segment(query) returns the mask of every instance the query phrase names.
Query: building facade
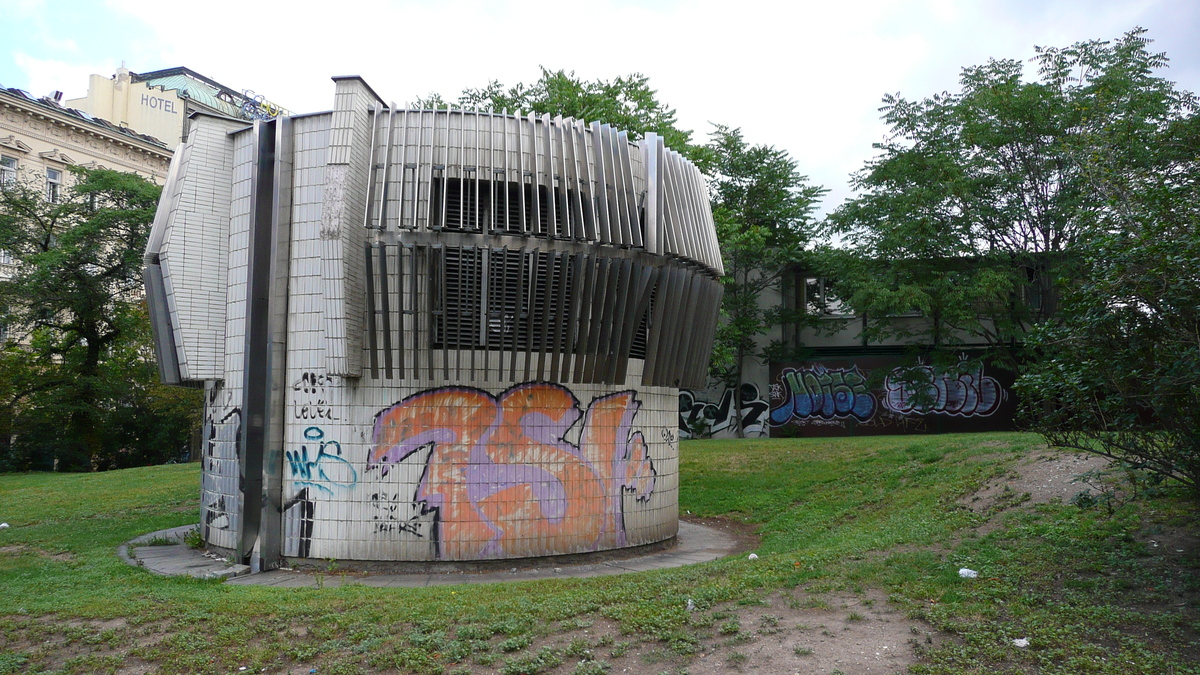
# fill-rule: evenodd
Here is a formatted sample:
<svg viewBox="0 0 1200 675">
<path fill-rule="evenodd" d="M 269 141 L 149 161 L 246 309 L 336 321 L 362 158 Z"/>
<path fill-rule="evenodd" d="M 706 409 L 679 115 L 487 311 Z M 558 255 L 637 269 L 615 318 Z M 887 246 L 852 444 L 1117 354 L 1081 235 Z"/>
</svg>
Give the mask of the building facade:
<svg viewBox="0 0 1200 675">
<path fill-rule="evenodd" d="M 334 111 L 247 123 L 199 114 L 172 166 L 146 255 L 147 287 L 162 379 L 206 389 L 201 531 L 208 544 L 264 570 L 287 558 L 359 560 L 470 560 L 572 554 L 649 544 L 675 536 L 678 512 L 677 388 L 703 385 L 719 307 L 721 262 L 703 180 L 697 169 L 651 134 L 639 142 L 608 126 L 545 116 L 452 110 L 404 110 L 388 106 L 359 78 L 337 78 Z"/>
<path fill-rule="evenodd" d="M 957 364 L 935 363 L 921 337 L 930 326 L 930 318 L 916 314 L 867 319 L 850 311 L 836 295 L 836 284 L 796 267 L 785 274 L 779 288 L 764 293 L 760 303 L 802 312 L 815 320 L 806 323 L 777 325 L 759 340 L 760 349 L 772 343 L 803 358 L 765 360 L 749 359 L 740 393 L 717 382 L 698 390 L 684 389 L 680 391 L 679 424 L 681 437 L 708 436 L 726 438 L 736 435 L 739 419 L 746 437 L 833 436 L 1014 430 L 1017 401 L 1012 389 L 1016 373 L 986 358 L 989 346 L 964 334 L 953 336 L 960 347 Z M 899 329 L 888 339 L 870 338 L 867 321 L 885 321 Z M 903 339 L 905 333 L 919 337 Z"/>
<path fill-rule="evenodd" d="M 67 167 L 107 168 L 119 171 L 136 173 L 156 182 L 162 182 L 168 170 L 172 150 L 154 137 L 138 133 L 63 105 L 52 97 L 36 98 L 21 90 L 0 87 L 0 179 L 7 181 L 20 180 L 44 185 L 48 195 L 57 193 L 68 179 Z"/>
<path fill-rule="evenodd" d="M 111 77 L 94 74 L 90 76 L 87 96 L 66 101 L 66 105 L 92 115 L 113 121 L 117 124 L 163 140 L 172 148 L 186 140 L 189 116 L 196 112 L 245 120 L 270 119 L 288 111 L 247 90 L 237 91 L 185 67 L 178 67 L 138 74 L 122 67 Z"/>
</svg>

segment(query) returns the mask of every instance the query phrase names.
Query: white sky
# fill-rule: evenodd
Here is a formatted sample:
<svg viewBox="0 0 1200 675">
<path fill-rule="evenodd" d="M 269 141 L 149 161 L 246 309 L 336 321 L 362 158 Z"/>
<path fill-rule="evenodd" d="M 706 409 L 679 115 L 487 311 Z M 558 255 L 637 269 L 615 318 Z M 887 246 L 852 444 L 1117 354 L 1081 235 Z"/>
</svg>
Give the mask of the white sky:
<svg viewBox="0 0 1200 675">
<path fill-rule="evenodd" d="M 494 2 L 372 2 L 365 0 L 257 2 L 138 0 L 0 0 L 0 83 L 42 95 L 60 89 L 69 98 L 85 95 L 88 73 L 111 75 L 122 60 L 136 73 L 183 65 L 236 89 L 250 89 L 297 113 L 331 108 L 333 75 L 360 74 L 382 96 L 400 103 L 436 91 L 453 100 L 463 88 L 481 86 L 493 78 L 507 84 L 537 79 L 539 65 L 576 71 L 583 78 L 610 78 L 635 72 L 646 74 L 660 99 L 678 110 L 680 125 L 702 140 L 715 122 L 742 128 L 748 141 L 787 149 L 812 181 L 830 188 L 822 211 L 828 211 L 850 195 L 847 178 L 874 154 L 870 145 L 884 138 L 877 108 L 888 91 L 916 99 L 956 87 L 961 68 L 995 58 L 1031 58 L 1034 45 L 1065 46 L 1084 39 L 1111 39 L 1138 25 L 1149 28 L 1154 50 L 1167 52 L 1173 66 L 1165 74 L 1190 91 L 1200 90 L 1200 2 L 1193 0 L 1075 0 L 965 1 L 939 0 L 835 2 L 696 1 Z"/>
</svg>

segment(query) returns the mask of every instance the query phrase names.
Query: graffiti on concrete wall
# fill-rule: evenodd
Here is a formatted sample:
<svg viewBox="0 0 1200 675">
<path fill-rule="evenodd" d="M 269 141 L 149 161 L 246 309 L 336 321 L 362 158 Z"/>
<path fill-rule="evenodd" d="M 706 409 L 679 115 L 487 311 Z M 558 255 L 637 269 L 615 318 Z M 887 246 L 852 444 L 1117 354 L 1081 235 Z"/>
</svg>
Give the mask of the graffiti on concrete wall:
<svg viewBox="0 0 1200 675">
<path fill-rule="evenodd" d="M 976 363 L 972 364 L 963 362 L 958 368 L 941 373 L 930 366 L 922 366 L 906 369 L 896 368 L 885 379 L 886 396 L 883 404 L 891 411 L 902 414 L 915 413 L 919 414 L 938 413 L 967 417 L 992 415 L 1005 399 L 1005 393 L 997 379 L 982 374 L 983 365 Z"/>
<path fill-rule="evenodd" d="M 298 488 L 310 488 L 331 496 L 336 491 L 351 488 L 357 483 L 357 473 L 350 462 L 343 457 L 340 443 L 335 440 L 326 440 L 324 432 L 320 427 L 310 426 L 303 431 L 304 442 L 297 450 L 287 449 L 285 455 L 293 485 Z"/>
<path fill-rule="evenodd" d="M 878 406 L 876 398 L 867 388 L 865 375 L 855 366 L 848 368 L 827 368 L 820 364 L 807 368 L 785 368 L 780 375 L 782 405 L 771 409 L 770 418 L 773 425 L 782 425 L 794 419 L 817 418 L 825 420 L 852 418 L 858 421 L 868 421 L 875 413 Z"/>
<path fill-rule="evenodd" d="M 733 403 L 733 389 L 726 387 L 716 403 L 704 400 L 699 393 L 684 389 L 679 391 L 679 438 L 692 438 L 694 432 L 703 432 L 712 435 L 735 428 L 735 415 Z M 761 436 L 767 433 L 769 403 L 761 398 L 757 384 L 745 383 L 741 387 L 740 406 L 741 421 L 744 433 L 749 436 Z"/>
<path fill-rule="evenodd" d="M 292 384 L 293 398 L 293 418 L 300 420 L 314 420 L 331 421 L 338 420 L 331 402 L 330 391 L 337 386 L 335 377 L 315 372 L 304 372 L 298 380 Z"/>
<path fill-rule="evenodd" d="M 205 465 L 202 494 L 202 520 L 207 541 L 212 530 L 230 530 L 237 521 L 237 502 L 235 498 L 239 473 L 239 462 L 241 454 L 241 408 L 232 405 L 232 392 L 219 387 L 212 387 L 208 393 L 202 432 L 204 441 L 201 460 Z"/>
<path fill-rule="evenodd" d="M 940 431 L 974 431 L 1011 429 L 1014 405 L 1007 391 L 1016 376 L 999 368 L 986 375 L 981 360 L 963 354 L 956 366 L 944 367 L 923 364 L 907 365 L 897 357 L 871 356 L 802 364 L 772 363 L 770 423 L 774 429 L 771 435 L 837 435 L 847 433 L 918 433 Z"/>
<path fill-rule="evenodd" d="M 624 502 L 626 494 L 641 502 L 649 499 L 655 488 L 656 471 L 642 433 L 633 427 L 641 403 L 631 390 L 594 398 L 584 413 L 572 391 L 556 383 L 526 383 L 510 388 L 498 396 L 471 387 L 434 388 L 406 398 L 377 414 L 367 468 L 386 476 L 389 468 L 417 453 L 428 452 L 423 473 L 413 499 L 435 514 L 436 526 L 433 530 L 439 558 L 472 559 L 504 556 L 518 557 L 623 546 L 625 542 Z M 577 443 L 566 438 L 582 418 Z"/>
</svg>

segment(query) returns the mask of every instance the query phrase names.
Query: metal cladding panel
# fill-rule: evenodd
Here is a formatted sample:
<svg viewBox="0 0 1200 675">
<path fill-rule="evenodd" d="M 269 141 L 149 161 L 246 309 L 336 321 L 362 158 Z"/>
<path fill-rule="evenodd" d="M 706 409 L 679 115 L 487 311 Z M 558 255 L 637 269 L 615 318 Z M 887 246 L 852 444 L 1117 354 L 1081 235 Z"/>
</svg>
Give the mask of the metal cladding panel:
<svg viewBox="0 0 1200 675">
<path fill-rule="evenodd" d="M 373 560 L 468 560 L 579 553 L 661 541 L 675 534 L 678 496 L 677 387 L 704 376 L 720 299 L 719 264 L 702 179 L 691 165 L 652 136 L 639 143 L 608 125 L 523 112 L 405 110 L 385 105 L 358 79 L 342 78 L 332 114 L 292 117 L 293 134 L 274 135 L 280 156 L 269 163 L 274 234 L 290 216 L 286 255 L 251 240 L 261 233 L 264 174 L 267 164 L 246 133 L 229 135 L 231 176 L 221 368 L 207 388 L 202 510 L 205 538 L 214 546 L 256 551 L 262 567 L 281 556 Z M 264 258 L 285 271 L 284 302 L 271 304 L 280 287 L 267 284 L 267 327 L 275 331 L 282 310 L 287 330 L 262 344 L 255 305 L 263 299 L 258 271 Z M 264 351 L 274 361 L 260 374 L 256 355 Z M 262 472 L 237 471 L 258 456 Z"/>
<path fill-rule="evenodd" d="M 228 236 L 232 182 L 233 148 L 228 132 L 246 127 L 244 123 L 201 115 L 194 120 L 189 138 L 174 158 L 147 251 L 147 260 L 160 266 L 163 293 L 167 302 L 163 318 L 169 320 L 180 382 L 198 383 L 221 378 L 224 354 L 223 334 L 226 308 Z"/>
</svg>

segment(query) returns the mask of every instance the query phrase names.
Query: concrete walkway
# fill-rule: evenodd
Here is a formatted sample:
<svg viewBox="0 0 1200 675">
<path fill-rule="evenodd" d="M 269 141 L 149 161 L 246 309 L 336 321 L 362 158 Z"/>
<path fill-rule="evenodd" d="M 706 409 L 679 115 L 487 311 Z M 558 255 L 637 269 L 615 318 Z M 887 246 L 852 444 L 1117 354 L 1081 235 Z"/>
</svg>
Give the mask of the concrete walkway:
<svg viewBox="0 0 1200 675">
<path fill-rule="evenodd" d="M 276 570 L 253 574 L 247 565 L 232 565 L 222 559 L 182 545 L 183 536 L 196 526 L 184 526 L 147 534 L 119 547 L 118 554 L 129 564 L 143 567 L 153 573 L 170 576 L 184 575 L 209 579 L 225 578 L 232 584 L 277 586 L 287 588 L 335 587 L 351 584 L 379 587 L 420 587 L 455 584 L 524 581 L 552 578 L 581 578 L 676 567 L 712 560 L 738 553 L 741 546 L 736 538 L 715 528 L 680 521 L 676 545 L 660 551 L 618 559 L 609 558 L 599 562 L 556 565 L 554 559 L 545 559 L 545 567 L 513 568 L 490 571 L 470 571 L 452 570 L 453 564 L 447 563 L 445 571 L 428 571 L 405 573 L 382 573 Z M 514 562 L 527 566 L 538 562 L 526 559 Z"/>
</svg>

